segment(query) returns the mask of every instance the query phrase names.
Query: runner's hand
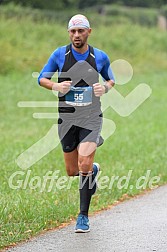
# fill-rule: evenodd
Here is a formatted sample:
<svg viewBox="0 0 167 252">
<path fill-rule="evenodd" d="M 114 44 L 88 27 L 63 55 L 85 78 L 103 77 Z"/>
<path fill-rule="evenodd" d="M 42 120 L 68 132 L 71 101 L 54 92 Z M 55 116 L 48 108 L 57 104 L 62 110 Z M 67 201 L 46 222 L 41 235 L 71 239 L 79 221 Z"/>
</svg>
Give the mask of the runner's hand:
<svg viewBox="0 0 167 252">
<path fill-rule="evenodd" d="M 100 97 L 101 96 L 105 93 L 105 89 L 104 86 L 103 86 L 99 83 L 95 83 L 94 85 L 93 83 L 93 88 L 95 96 Z"/>
<path fill-rule="evenodd" d="M 72 81 L 64 81 L 60 83 L 56 83 L 56 85 L 54 89 L 57 91 L 62 92 L 60 93 L 67 94 L 65 93 L 69 92 L 71 85 Z"/>
</svg>

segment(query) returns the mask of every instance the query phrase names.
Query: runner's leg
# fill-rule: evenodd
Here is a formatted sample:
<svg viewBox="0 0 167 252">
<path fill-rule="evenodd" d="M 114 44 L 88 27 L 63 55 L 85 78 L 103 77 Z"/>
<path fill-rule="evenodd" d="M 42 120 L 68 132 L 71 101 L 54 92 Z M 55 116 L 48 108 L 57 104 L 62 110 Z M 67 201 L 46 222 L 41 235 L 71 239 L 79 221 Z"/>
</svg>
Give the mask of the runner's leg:
<svg viewBox="0 0 167 252">
<path fill-rule="evenodd" d="M 75 176 L 79 174 L 78 163 L 78 153 L 77 148 L 73 150 L 73 151 L 65 153 L 64 151 L 64 157 L 66 169 L 68 176 Z"/>
<path fill-rule="evenodd" d="M 84 156 L 79 154 L 78 157 L 78 164 L 80 175 L 80 190 L 79 188 L 80 194 L 80 214 L 82 214 L 88 216 L 89 207 L 91 199 L 92 193 L 92 188 L 91 188 L 93 177 L 92 178 L 93 172 L 93 163 L 95 152 L 94 150 L 90 155 L 86 156 L 84 154 Z M 94 143 L 86 142 L 82 143 L 79 146 L 78 152 L 80 153 L 84 153 L 85 154 L 83 151 L 90 149 L 90 146 L 94 145 Z"/>
</svg>

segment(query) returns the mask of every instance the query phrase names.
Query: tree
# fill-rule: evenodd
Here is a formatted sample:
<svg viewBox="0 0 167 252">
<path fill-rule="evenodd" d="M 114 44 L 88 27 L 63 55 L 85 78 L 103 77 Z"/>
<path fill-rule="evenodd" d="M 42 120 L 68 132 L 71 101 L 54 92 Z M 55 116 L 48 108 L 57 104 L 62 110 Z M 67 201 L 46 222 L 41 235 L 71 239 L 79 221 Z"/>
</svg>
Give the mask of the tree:
<svg viewBox="0 0 167 252">
<path fill-rule="evenodd" d="M 59 9 L 77 8 L 81 9 L 91 7 L 89 6 L 94 6 L 106 4 L 116 4 L 128 6 L 137 7 L 160 7 L 163 5 L 167 4 L 167 0 L 132 0 L 84 0 L 60 0 L 34 0 L 0 0 L 0 4 L 3 4 L 11 2 L 25 6 L 29 6 L 35 8 L 44 9 L 61 10 Z"/>
</svg>

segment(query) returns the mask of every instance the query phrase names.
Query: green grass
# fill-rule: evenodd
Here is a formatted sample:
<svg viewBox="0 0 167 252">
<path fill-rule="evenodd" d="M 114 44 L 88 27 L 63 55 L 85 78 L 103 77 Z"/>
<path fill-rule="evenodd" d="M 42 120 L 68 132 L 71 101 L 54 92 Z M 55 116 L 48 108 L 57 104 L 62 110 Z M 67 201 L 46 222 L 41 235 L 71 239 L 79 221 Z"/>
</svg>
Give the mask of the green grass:
<svg viewBox="0 0 167 252">
<path fill-rule="evenodd" d="M 0 163 L 1 167 L 0 172 L 0 248 L 28 238 L 35 234 L 39 233 L 43 230 L 56 227 L 62 223 L 67 222 L 77 215 L 79 209 L 78 186 L 77 179 L 73 184 L 70 190 L 65 189 L 47 192 L 48 187 L 42 192 L 38 189 L 32 190 L 28 185 L 26 189 L 21 188 L 16 190 L 10 188 L 8 182 L 11 175 L 17 171 L 23 171 L 14 163 L 17 156 L 46 134 L 56 120 L 37 120 L 32 118 L 32 112 L 55 112 L 55 108 L 20 108 L 16 106 L 19 101 L 55 101 L 55 97 L 52 93 L 38 86 L 36 80 L 31 77 L 32 71 L 39 71 L 52 51 L 58 46 L 69 43 L 65 28 L 57 24 L 37 23 L 25 19 L 18 23 L 14 18 L 6 20 L 1 17 L 0 28 L 1 38 L 0 42 L 1 54 L 0 62 L 1 104 L 1 143 L 0 148 L 1 158 Z M 141 192 L 143 189 L 135 189 L 136 179 L 146 174 L 147 170 L 151 170 L 150 178 L 154 176 L 160 176 L 159 186 L 167 182 L 166 159 L 167 152 L 166 143 L 166 111 L 167 107 L 166 103 L 167 93 L 166 83 L 167 75 L 166 70 L 167 64 L 166 59 L 167 53 L 166 42 L 167 34 L 159 31 L 155 28 L 148 29 L 135 25 L 126 24 L 109 27 L 100 26 L 93 32 L 90 43 L 102 49 L 108 53 L 112 61 L 121 58 L 128 60 L 134 68 L 134 77 L 128 85 L 115 87 L 125 96 L 137 85 L 143 81 L 152 87 L 152 96 L 146 101 L 133 113 L 128 117 L 121 117 L 109 108 L 104 114 L 105 117 L 113 120 L 117 127 L 115 132 L 96 153 L 96 161 L 100 163 L 102 168 L 102 175 L 109 176 L 126 176 L 129 170 L 133 170 L 129 185 L 134 185 L 134 189 L 118 189 L 115 182 L 111 190 L 106 189 L 100 190 L 93 198 L 90 209 L 91 213 L 104 208 L 121 198 L 125 194 L 132 196 Z M 42 179 L 47 171 L 60 170 L 60 175 L 66 176 L 61 148 L 60 144 L 58 147 L 30 168 L 31 172 L 29 182 L 34 176 L 38 176 Z M 17 176 L 15 183 L 20 179 L 25 180 L 27 170 L 23 176 Z"/>
</svg>

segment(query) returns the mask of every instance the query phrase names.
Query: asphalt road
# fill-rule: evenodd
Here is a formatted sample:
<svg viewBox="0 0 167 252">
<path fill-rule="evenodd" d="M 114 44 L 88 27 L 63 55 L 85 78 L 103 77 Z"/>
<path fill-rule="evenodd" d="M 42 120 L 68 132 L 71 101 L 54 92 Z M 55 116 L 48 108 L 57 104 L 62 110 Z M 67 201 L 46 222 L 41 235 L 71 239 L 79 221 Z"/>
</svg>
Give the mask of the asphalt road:
<svg viewBox="0 0 167 252">
<path fill-rule="evenodd" d="M 52 251 L 57 252 L 140 252 L 150 251 L 167 252 L 167 184 L 151 191 L 145 194 L 119 204 L 109 210 L 103 211 L 90 218 L 91 230 L 88 234 L 78 234 L 74 233 L 75 222 L 66 227 L 53 231 L 49 231 L 42 235 L 18 246 L 7 250 L 9 252 L 48 252 Z"/>
</svg>

